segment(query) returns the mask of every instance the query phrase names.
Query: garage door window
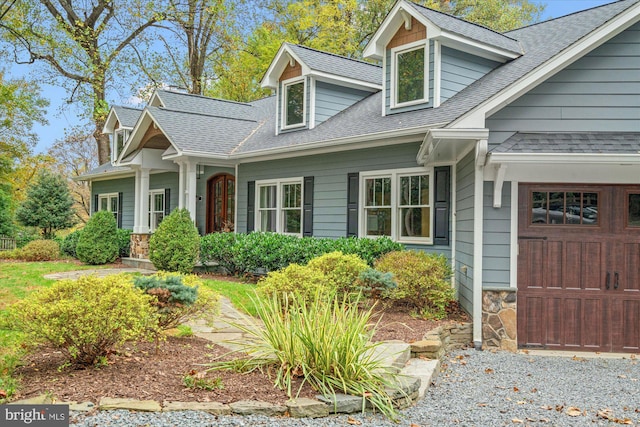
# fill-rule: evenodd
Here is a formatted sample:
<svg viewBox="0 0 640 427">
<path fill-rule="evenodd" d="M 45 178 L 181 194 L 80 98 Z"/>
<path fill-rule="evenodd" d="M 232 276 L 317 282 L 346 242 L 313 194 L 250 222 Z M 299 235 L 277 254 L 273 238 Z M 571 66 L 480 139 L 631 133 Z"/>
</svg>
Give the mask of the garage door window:
<svg viewBox="0 0 640 427">
<path fill-rule="evenodd" d="M 563 192 L 542 192 L 539 191 L 531 193 L 532 201 L 532 210 L 531 223 L 538 225 L 576 225 L 591 226 L 598 225 L 598 193 L 592 192 L 573 192 L 569 191 Z"/>
<path fill-rule="evenodd" d="M 640 194 L 629 194 L 628 201 L 629 199 L 628 218 L 628 227 L 640 227 Z"/>
</svg>

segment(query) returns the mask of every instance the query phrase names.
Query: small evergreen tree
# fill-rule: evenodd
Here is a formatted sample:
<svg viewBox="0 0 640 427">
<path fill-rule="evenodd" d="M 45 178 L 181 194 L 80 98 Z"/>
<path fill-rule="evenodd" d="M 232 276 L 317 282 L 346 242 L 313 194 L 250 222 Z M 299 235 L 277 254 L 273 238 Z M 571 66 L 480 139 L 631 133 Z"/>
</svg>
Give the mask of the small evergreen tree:
<svg viewBox="0 0 640 427">
<path fill-rule="evenodd" d="M 155 233 L 151 236 L 149 244 L 149 259 L 157 269 L 161 270 L 179 272 L 186 274 L 191 273 L 198 258 L 200 245 L 200 237 L 187 209 L 176 209 L 162 221 Z"/>
<path fill-rule="evenodd" d="M 107 211 L 100 211 L 93 214 L 80 234 L 76 247 L 76 254 L 78 259 L 84 263 L 98 265 L 113 262 L 117 258 L 119 251 L 117 224 L 113 214 Z"/>
<path fill-rule="evenodd" d="M 13 222 L 12 215 L 11 206 L 12 202 L 11 197 L 7 191 L 0 187 L 0 235 L 13 236 L 15 230 L 15 226 Z"/>
<path fill-rule="evenodd" d="M 35 183 L 28 188 L 25 200 L 16 212 L 16 218 L 21 224 L 39 228 L 45 240 L 55 237 L 55 231 L 72 227 L 76 223 L 73 207 L 74 202 L 71 196 L 66 182 L 62 176 L 53 174 L 45 170 L 39 174 Z"/>
</svg>

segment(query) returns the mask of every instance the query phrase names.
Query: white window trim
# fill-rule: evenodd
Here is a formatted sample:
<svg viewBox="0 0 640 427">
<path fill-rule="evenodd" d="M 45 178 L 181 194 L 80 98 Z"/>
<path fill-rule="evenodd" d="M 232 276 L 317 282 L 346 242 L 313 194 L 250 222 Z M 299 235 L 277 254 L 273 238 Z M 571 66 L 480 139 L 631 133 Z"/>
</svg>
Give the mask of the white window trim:
<svg viewBox="0 0 640 427">
<path fill-rule="evenodd" d="M 282 81 L 281 84 L 282 88 L 281 93 L 281 129 L 286 130 L 298 128 L 305 127 L 307 123 L 307 119 L 306 115 L 307 111 L 307 82 L 303 75 L 303 77 L 296 77 Z M 298 83 L 303 83 L 303 110 L 302 115 L 303 119 L 301 123 L 290 125 L 286 125 L 287 99 L 287 87 Z"/>
<path fill-rule="evenodd" d="M 109 212 L 113 212 L 111 209 L 111 205 L 109 202 L 111 198 L 117 198 L 115 199 L 119 201 L 119 193 L 115 192 L 113 193 L 106 193 L 98 194 L 98 205 L 96 211 L 100 211 L 101 204 L 101 200 L 103 199 L 107 199 L 107 211 Z M 117 213 L 119 214 L 121 209 L 121 207 L 118 202 L 118 209 Z"/>
<path fill-rule="evenodd" d="M 365 202 L 366 200 L 366 180 L 374 178 L 391 178 L 391 236 L 388 236 L 394 241 L 401 243 L 414 244 L 433 245 L 433 228 L 434 218 L 433 214 L 434 200 L 434 177 L 433 168 L 423 168 L 413 168 L 389 170 L 368 171 L 360 172 L 359 193 L 359 210 L 358 215 L 359 233 L 359 237 L 378 238 L 383 236 L 368 236 L 366 232 Z M 429 204 L 430 212 L 429 231 L 429 238 L 417 237 L 401 237 L 400 224 L 398 218 L 398 213 L 400 202 L 400 178 L 406 176 L 425 175 L 429 175 Z"/>
<path fill-rule="evenodd" d="M 157 229 L 153 227 L 154 223 L 153 218 L 153 214 L 157 211 L 153 210 L 154 204 L 154 196 L 160 193 L 163 197 L 163 208 L 162 206 L 163 219 L 164 221 L 164 215 L 166 203 L 165 196 L 165 189 L 155 189 L 153 190 L 149 190 L 149 195 L 150 203 L 149 201 L 148 222 L 149 232 L 153 232 Z"/>
<path fill-rule="evenodd" d="M 132 129 L 126 128 L 119 128 L 114 131 L 113 136 L 113 141 L 111 149 L 111 158 L 112 162 L 116 162 L 121 152 L 117 152 L 117 139 L 119 134 L 123 133 L 123 144 L 122 149 L 123 151 Z"/>
<path fill-rule="evenodd" d="M 304 180 L 301 176 L 295 178 L 291 178 L 271 180 L 263 180 L 255 182 L 256 187 L 254 204 L 255 208 L 254 229 L 261 232 L 260 197 L 260 188 L 267 186 L 276 186 L 276 205 L 275 209 L 276 213 L 276 233 L 297 236 L 302 236 L 304 228 L 304 211 L 303 207 L 304 201 Z M 283 233 L 283 223 L 282 188 L 282 186 L 286 184 L 300 184 L 301 188 L 301 204 L 300 208 L 301 216 L 300 233 Z"/>
<path fill-rule="evenodd" d="M 400 46 L 391 48 L 391 97 L 390 108 L 399 108 L 422 104 L 429 102 L 429 47 L 428 40 L 422 40 Z M 400 54 L 419 49 L 424 48 L 425 57 L 424 72 L 424 95 L 422 99 L 401 103 L 397 103 L 398 84 L 397 67 L 397 56 Z"/>
</svg>

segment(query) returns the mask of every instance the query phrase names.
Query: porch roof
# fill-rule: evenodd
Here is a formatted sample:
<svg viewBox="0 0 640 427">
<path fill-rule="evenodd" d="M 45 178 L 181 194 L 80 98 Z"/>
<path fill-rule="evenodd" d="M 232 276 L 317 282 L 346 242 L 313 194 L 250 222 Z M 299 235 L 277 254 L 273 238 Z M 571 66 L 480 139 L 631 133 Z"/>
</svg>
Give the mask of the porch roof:
<svg viewBox="0 0 640 427">
<path fill-rule="evenodd" d="M 568 154 L 572 153 L 585 154 L 640 154 L 640 132 L 628 133 L 595 132 L 575 133 L 569 132 L 561 133 L 522 133 L 515 134 L 490 152 L 510 154 L 530 153 L 534 154 L 545 153 L 561 153 Z"/>
</svg>

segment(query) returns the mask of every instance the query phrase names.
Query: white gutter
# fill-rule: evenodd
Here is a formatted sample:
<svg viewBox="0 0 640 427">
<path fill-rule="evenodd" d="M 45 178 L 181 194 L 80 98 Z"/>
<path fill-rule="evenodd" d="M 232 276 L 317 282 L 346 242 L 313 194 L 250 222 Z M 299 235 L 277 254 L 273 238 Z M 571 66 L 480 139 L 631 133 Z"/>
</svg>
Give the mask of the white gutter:
<svg viewBox="0 0 640 427">
<path fill-rule="evenodd" d="M 502 163 L 519 164 L 543 163 L 550 164 L 569 164 L 573 163 L 578 164 L 640 164 L 640 153 L 618 154 L 592 153 L 489 153 L 488 160 L 488 164 L 498 164 Z"/>
</svg>

